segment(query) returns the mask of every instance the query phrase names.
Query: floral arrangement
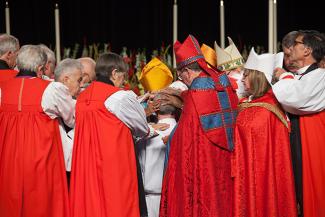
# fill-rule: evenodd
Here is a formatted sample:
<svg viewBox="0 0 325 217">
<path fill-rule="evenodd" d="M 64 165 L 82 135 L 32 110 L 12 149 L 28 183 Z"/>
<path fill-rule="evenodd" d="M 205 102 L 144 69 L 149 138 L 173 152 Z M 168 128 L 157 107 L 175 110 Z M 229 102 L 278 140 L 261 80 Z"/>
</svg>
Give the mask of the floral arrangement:
<svg viewBox="0 0 325 217">
<path fill-rule="evenodd" d="M 176 70 L 172 66 L 172 52 L 171 45 L 165 46 L 163 43 L 162 46 L 158 49 L 153 50 L 149 53 L 144 47 L 143 49 L 131 50 L 127 49 L 127 47 L 123 47 L 120 54 L 124 59 L 129 66 L 128 77 L 125 87 L 125 89 L 133 90 L 136 94 L 141 95 L 144 93 L 144 89 L 139 81 L 142 69 L 152 58 L 157 57 L 167 65 L 171 70 L 176 79 Z M 84 44 L 81 48 L 81 45 L 77 43 L 74 44 L 73 48 L 69 47 L 63 48 L 63 58 L 73 58 L 75 59 L 81 57 L 91 57 L 96 61 L 100 54 L 111 51 L 111 47 L 110 43 L 95 43 L 88 45 L 84 40 Z M 247 59 L 250 50 L 252 46 L 248 45 L 249 46 L 244 45 L 242 51 L 242 55 L 245 60 Z M 258 53 L 264 53 L 266 49 L 262 46 L 255 46 L 255 51 Z"/>
</svg>

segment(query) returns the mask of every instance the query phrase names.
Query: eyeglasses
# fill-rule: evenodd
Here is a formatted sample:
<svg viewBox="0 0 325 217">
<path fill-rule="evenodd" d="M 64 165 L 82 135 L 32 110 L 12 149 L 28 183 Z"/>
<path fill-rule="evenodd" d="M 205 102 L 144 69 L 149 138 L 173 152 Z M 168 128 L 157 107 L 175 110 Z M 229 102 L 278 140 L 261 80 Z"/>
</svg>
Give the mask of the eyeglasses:
<svg viewBox="0 0 325 217">
<path fill-rule="evenodd" d="M 294 42 L 294 46 L 298 45 L 299 44 L 304 44 L 304 42 L 299 41 L 295 40 Z"/>
<path fill-rule="evenodd" d="M 187 72 L 187 68 L 185 68 L 183 69 L 178 71 L 177 70 L 178 80 L 182 80 L 180 81 L 184 80 L 182 79 L 182 75 L 186 70 Z"/>
</svg>

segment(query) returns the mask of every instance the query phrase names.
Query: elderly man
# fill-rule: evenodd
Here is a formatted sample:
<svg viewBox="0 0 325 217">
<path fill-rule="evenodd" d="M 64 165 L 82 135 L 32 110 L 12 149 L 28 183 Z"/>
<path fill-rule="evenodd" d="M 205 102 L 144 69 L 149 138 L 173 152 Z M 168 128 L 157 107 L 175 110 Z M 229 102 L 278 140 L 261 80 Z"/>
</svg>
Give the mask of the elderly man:
<svg viewBox="0 0 325 217">
<path fill-rule="evenodd" d="M 183 44 L 176 42 L 174 47 L 177 65 L 177 72 L 179 77 L 190 89 L 182 93 L 184 104 L 182 114 L 175 132 L 171 140 L 171 146 L 169 159 L 163 183 L 160 211 L 160 217 L 172 217 L 179 216 L 194 217 L 203 216 L 228 217 L 232 216 L 232 195 L 233 190 L 230 165 L 231 165 L 230 156 L 233 145 L 233 129 L 237 111 L 238 100 L 235 91 L 232 87 L 226 74 L 218 72 L 213 69 L 208 67 L 201 52 L 199 45 L 195 38 L 190 35 Z"/>
<path fill-rule="evenodd" d="M 52 80 L 53 82 L 54 76 L 54 72 L 56 64 L 56 60 L 54 52 L 45 45 L 43 44 L 38 45 L 41 47 L 47 56 L 47 61 L 43 76 L 41 77 L 46 80 Z"/>
<path fill-rule="evenodd" d="M 19 70 L 19 74 L 14 78 L 2 84 L 1 89 L 0 130 L 0 212 L 2 217 L 17 217 L 21 216 L 32 217 L 50 216 L 51 217 L 62 217 L 69 216 L 68 194 L 61 143 L 58 125 L 58 117 L 62 118 L 65 123 L 70 127 L 74 126 L 75 120 L 74 115 L 75 103 L 71 97 L 68 85 L 75 82 L 74 78 L 66 79 L 65 85 L 57 82 L 50 82 L 40 79 L 43 74 L 45 65 L 47 61 L 46 55 L 39 46 L 33 45 L 25 45 L 20 49 L 17 59 L 17 66 Z M 78 81 L 81 82 L 81 70 L 75 72 L 79 77 Z"/>
<path fill-rule="evenodd" d="M 80 76 L 80 72 L 82 72 L 83 68 L 80 62 L 76 60 L 67 58 L 61 61 L 56 68 L 54 74 L 55 81 L 64 84 L 68 88 L 70 95 L 75 99 L 80 93 L 82 77 Z M 59 119 L 59 126 L 62 142 L 66 169 L 68 176 L 68 183 L 69 185 L 69 180 L 71 168 L 72 159 L 73 141 L 73 136 L 74 130 L 66 130 L 62 121 L 62 119 Z M 50 97 L 47 98 L 50 99 Z"/>
<path fill-rule="evenodd" d="M 19 43 L 18 39 L 11 35 L 5 34 L 0 34 L 0 82 L 3 82 L 12 78 L 16 76 L 18 72 L 12 69 L 16 66 L 16 59 L 19 48 Z"/>
<path fill-rule="evenodd" d="M 325 127 L 325 91 L 325 69 L 318 68 L 318 62 L 323 58 L 325 49 L 325 37 L 316 31 L 299 31 L 292 45 L 289 58 L 295 65 L 299 67 L 295 75 L 279 71 L 275 74 L 281 79 L 273 86 L 273 91 L 276 97 L 286 111 L 299 116 L 300 131 L 301 135 L 302 159 L 302 175 L 303 197 L 303 208 L 305 217 L 316 216 L 325 216 L 325 190 L 324 186 L 325 168 L 325 162 L 324 158 L 325 154 L 325 137 L 324 133 Z"/>
<path fill-rule="evenodd" d="M 83 57 L 78 59 L 78 61 L 82 64 L 83 68 L 83 78 L 82 83 L 84 87 L 87 87 L 90 83 L 96 79 L 96 75 L 95 70 L 96 63 L 92 58 L 88 57 Z"/>
</svg>

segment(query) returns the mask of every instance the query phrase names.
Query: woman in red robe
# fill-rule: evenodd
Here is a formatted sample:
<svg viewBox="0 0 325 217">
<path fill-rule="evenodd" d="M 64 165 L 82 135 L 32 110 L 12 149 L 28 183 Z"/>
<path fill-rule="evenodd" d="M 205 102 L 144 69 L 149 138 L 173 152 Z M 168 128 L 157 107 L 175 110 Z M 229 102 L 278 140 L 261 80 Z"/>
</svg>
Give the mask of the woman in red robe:
<svg viewBox="0 0 325 217">
<path fill-rule="evenodd" d="M 293 217 L 297 216 L 297 210 L 295 197 L 293 173 L 290 154 L 289 133 L 289 124 L 276 99 L 272 91 L 269 83 L 271 80 L 271 75 L 266 77 L 264 72 L 256 70 L 264 67 L 250 67 L 245 69 L 243 80 L 246 91 L 251 96 L 239 105 L 240 111 L 236 120 L 235 133 L 235 146 L 233 154 L 232 174 L 234 178 L 234 217 L 264 217 L 268 216 L 285 217 Z M 270 69 L 271 74 L 273 69 Z"/>
</svg>

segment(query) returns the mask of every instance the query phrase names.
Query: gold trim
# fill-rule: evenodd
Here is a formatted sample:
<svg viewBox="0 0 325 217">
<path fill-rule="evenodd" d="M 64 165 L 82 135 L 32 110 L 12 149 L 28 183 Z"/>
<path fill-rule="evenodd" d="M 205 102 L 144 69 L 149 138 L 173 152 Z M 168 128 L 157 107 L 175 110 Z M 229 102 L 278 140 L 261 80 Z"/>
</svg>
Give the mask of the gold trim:
<svg viewBox="0 0 325 217">
<path fill-rule="evenodd" d="M 19 96 L 18 103 L 18 111 L 22 111 L 22 105 L 21 101 L 22 99 L 22 95 L 24 84 L 25 78 L 22 78 L 22 82 L 20 88 Z"/>
<path fill-rule="evenodd" d="M 288 121 L 284 118 L 280 109 L 277 106 L 267 103 L 258 102 L 260 103 L 253 103 L 245 102 L 238 105 L 239 111 L 240 112 L 244 110 L 245 109 L 252 107 L 262 107 L 270 111 L 278 117 L 279 119 L 286 127 L 290 132 Z"/>
</svg>

